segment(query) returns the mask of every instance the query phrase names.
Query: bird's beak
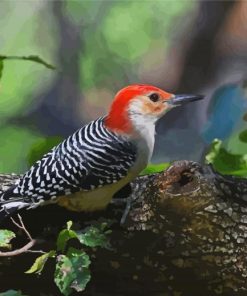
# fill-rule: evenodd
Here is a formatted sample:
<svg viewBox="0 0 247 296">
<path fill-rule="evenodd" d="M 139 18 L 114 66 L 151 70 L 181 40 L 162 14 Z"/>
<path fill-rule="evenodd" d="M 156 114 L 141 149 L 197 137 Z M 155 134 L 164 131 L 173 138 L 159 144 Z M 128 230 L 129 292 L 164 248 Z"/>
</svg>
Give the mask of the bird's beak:
<svg viewBox="0 0 247 296">
<path fill-rule="evenodd" d="M 178 106 L 187 103 L 199 100 L 201 100 L 205 97 L 202 95 L 193 95 L 185 94 L 182 94 L 178 95 L 173 95 L 169 101 L 168 101 L 171 105 L 176 106 Z"/>
</svg>

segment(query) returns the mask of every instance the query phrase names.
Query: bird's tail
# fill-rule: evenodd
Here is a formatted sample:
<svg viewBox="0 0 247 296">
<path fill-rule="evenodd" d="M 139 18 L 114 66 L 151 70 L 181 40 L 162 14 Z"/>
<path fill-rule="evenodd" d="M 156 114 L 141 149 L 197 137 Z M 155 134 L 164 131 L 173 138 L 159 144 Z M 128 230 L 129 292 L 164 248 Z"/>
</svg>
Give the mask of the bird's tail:
<svg viewBox="0 0 247 296">
<path fill-rule="evenodd" d="M 13 188 L 10 188 L 6 191 L 2 193 L 0 193 L 0 223 L 9 216 L 13 215 L 15 213 L 22 208 L 27 206 L 28 204 L 24 201 L 23 197 L 17 196 L 15 196 L 15 194 L 13 191 L 15 187 L 11 187 Z"/>
</svg>

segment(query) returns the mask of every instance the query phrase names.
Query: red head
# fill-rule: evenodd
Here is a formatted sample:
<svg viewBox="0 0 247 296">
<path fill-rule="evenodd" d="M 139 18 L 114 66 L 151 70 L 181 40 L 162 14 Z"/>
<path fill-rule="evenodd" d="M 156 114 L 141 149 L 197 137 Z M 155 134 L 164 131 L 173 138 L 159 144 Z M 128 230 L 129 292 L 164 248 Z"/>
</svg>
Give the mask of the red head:
<svg viewBox="0 0 247 296">
<path fill-rule="evenodd" d="M 144 124 L 145 120 L 150 121 L 154 122 L 158 119 L 165 113 L 172 108 L 172 105 L 166 103 L 174 96 L 154 86 L 151 85 L 137 84 L 126 87 L 120 90 L 116 95 L 112 104 L 108 115 L 105 120 L 105 125 L 111 130 L 128 134 L 132 132 L 135 128 L 135 119 L 138 118 L 142 118 Z"/>
<path fill-rule="evenodd" d="M 138 133 L 141 131 L 144 135 L 150 128 L 154 131 L 153 127 L 155 122 L 168 111 L 175 107 L 187 102 L 199 100 L 203 98 L 203 96 L 197 95 L 174 95 L 151 85 L 135 84 L 126 87 L 119 91 L 116 95 L 109 112 L 105 120 L 105 126 L 113 131 L 131 135 Z"/>
</svg>

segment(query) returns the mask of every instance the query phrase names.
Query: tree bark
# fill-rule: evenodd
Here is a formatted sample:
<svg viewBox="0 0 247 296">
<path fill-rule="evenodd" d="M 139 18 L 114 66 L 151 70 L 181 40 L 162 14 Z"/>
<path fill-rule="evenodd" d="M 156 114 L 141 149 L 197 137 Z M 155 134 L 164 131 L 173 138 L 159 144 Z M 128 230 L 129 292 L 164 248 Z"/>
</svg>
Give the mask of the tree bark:
<svg viewBox="0 0 247 296">
<path fill-rule="evenodd" d="M 92 263 L 91 270 L 92 278 L 84 294 L 89 295 L 192 295 L 246 295 L 247 291 L 247 243 L 247 180 L 218 174 L 209 166 L 187 161 L 179 161 L 172 164 L 168 170 L 156 174 L 138 177 L 132 184 L 132 193 L 128 198 L 130 209 L 123 226 L 119 224 L 124 207 L 113 204 L 108 207 L 106 211 L 100 213 L 86 214 L 71 213 L 54 205 L 36 210 L 23 212 L 23 218 L 32 235 L 41 236 L 49 229 L 60 228 L 69 219 L 83 223 L 103 217 L 114 220 L 111 237 L 112 250 L 99 249 L 91 251 Z M 57 289 L 52 282 L 52 268 L 46 268 L 44 274 L 37 279 L 33 275 L 34 284 L 40 293 L 57 293 Z M 13 278 L 11 287 L 7 285 L 8 278 L 13 272 L 13 265 L 21 264 L 21 259 L 12 258 L 10 266 L 0 265 L 0 281 L 8 288 L 13 288 Z M 14 285 L 30 295 L 30 275 L 23 275 Z M 0 184 L 12 183 L 17 176 L 8 176 L 0 175 Z M 44 248 L 49 248 L 53 244 L 49 238 Z M 22 255 L 25 260 L 25 267 L 28 258 L 33 255 Z M 34 227 L 33 221 L 38 221 Z"/>
</svg>

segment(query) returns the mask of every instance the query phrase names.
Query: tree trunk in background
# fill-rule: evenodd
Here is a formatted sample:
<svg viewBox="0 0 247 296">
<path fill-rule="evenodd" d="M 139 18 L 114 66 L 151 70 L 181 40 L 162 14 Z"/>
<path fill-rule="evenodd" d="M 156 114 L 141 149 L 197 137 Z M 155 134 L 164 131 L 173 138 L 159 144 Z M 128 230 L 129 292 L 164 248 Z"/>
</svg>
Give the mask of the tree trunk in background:
<svg viewBox="0 0 247 296">
<path fill-rule="evenodd" d="M 160 121 L 158 131 L 163 136 L 157 139 L 155 162 L 159 162 L 161 156 L 163 161 L 167 161 L 184 158 L 198 161 L 202 159 L 206 144 L 201 135 L 201 131 L 207 119 L 207 109 L 212 91 L 209 91 L 208 87 L 218 87 L 217 74 L 221 71 L 222 59 L 217 52 L 218 41 L 217 38 L 229 15 L 233 10 L 238 1 L 201 1 L 199 7 L 197 16 L 194 22 L 184 30 L 182 20 L 180 22 L 181 29 L 179 29 L 177 37 L 171 47 L 168 61 L 164 71 L 164 82 L 161 86 L 165 89 L 178 93 L 195 93 L 208 94 L 207 98 L 199 103 L 189 104 L 181 108 L 177 108 L 170 112 Z M 171 85 L 165 82 L 170 70 L 175 68 L 177 73 L 175 81 Z M 163 148 L 166 147 L 166 157 L 164 158 Z M 217 82 L 212 86 L 212 82 Z M 176 54 L 172 54 L 174 50 Z"/>
<path fill-rule="evenodd" d="M 33 109 L 30 109 L 28 114 L 19 119 L 21 124 L 25 124 L 35 128 L 42 133 L 49 136 L 67 136 L 75 130 L 83 123 L 78 110 L 78 104 L 82 97 L 82 93 L 80 83 L 80 56 L 83 51 L 83 42 L 82 38 L 83 34 L 83 26 L 72 21 L 65 9 L 66 1 L 52 1 L 50 4 L 57 27 L 58 39 L 57 58 L 58 64 L 56 65 L 57 69 L 55 79 L 51 86 L 46 92 L 43 92 L 34 100 L 38 102 Z"/>
<path fill-rule="evenodd" d="M 103 217 L 114 220 L 111 237 L 112 250 L 97 249 L 92 251 L 92 278 L 86 290 L 85 295 L 183 295 L 247 295 L 247 255 L 247 207 L 246 203 L 247 191 L 247 181 L 243 179 L 223 176 L 216 173 L 208 166 L 202 166 L 197 163 L 186 161 L 180 161 L 174 163 L 169 169 L 161 173 L 140 177 L 132 184 L 132 193 L 129 199 L 131 208 L 124 224 L 120 227 L 119 222 L 123 209 L 112 205 L 104 212 L 92 214 L 82 214 L 72 213 L 54 206 L 50 206 L 21 213 L 27 227 L 34 237 L 46 237 L 46 243 L 41 248 L 48 250 L 54 247 L 55 233 L 70 219 L 81 224 L 87 221 L 98 219 Z M 31 264 L 35 256 L 28 254 L 2 262 L 0 278 L 1 288 L 15 288 L 22 289 L 25 293 L 33 295 L 33 291 L 58 295 L 57 289 L 52 281 L 54 268 L 51 264 L 45 267 L 45 272 L 39 277 L 22 274 Z M 4 226 L 11 227 L 8 223 Z M 32 287 L 29 286 L 32 279 Z"/>
<path fill-rule="evenodd" d="M 201 1 L 198 16 L 194 25 L 194 30 L 190 33 L 191 37 L 191 41 L 186 51 L 185 50 L 184 62 L 178 85 L 178 91 L 183 92 L 194 92 L 204 88 L 206 84 L 209 84 L 215 81 L 216 75 L 220 65 L 220 57 L 216 54 L 217 41 L 217 37 L 229 14 L 237 3 L 234 1 L 218 1 L 214 2 L 208 1 Z"/>
</svg>

